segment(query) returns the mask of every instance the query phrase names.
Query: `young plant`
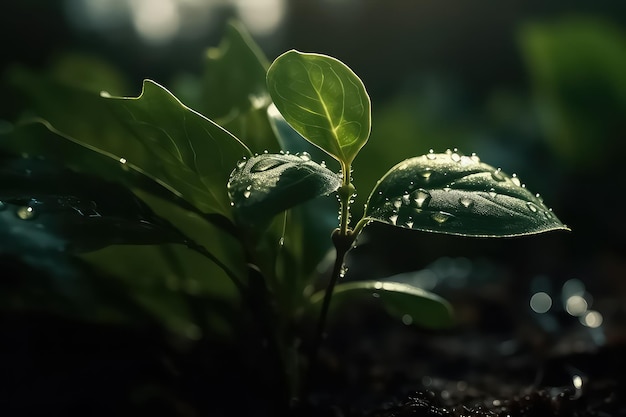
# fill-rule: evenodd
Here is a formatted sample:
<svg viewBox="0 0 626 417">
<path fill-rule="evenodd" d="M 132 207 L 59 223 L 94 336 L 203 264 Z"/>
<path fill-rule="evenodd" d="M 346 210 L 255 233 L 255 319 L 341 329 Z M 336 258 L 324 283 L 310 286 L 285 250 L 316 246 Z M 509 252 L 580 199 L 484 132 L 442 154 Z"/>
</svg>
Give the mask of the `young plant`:
<svg viewBox="0 0 626 417">
<path fill-rule="evenodd" d="M 15 74 L 11 82 L 31 98 L 32 108 L 40 117 L 0 131 L 0 147 L 4 153 L 0 206 L 13 252 L 72 253 L 116 279 L 137 304 L 164 322 L 167 328 L 193 339 L 204 337 L 236 338 L 248 329 L 256 331 L 262 352 L 278 375 L 285 401 L 305 395 L 305 373 L 313 371 L 331 306 L 376 293 L 391 314 L 410 315 L 416 325 L 438 328 L 453 323 L 451 307 L 442 298 L 411 285 L 381 279 L 340 282 L 345 273 L 345 258 L 364 228 L 373 221 L 411 230 L 479 237 L 517 236 L 568 228 L 520 180 L 484 163 L 475 154 L 465 155 L 456 149 L 409 158 L 392 167 L 369 193 L 363 216 L 354 222 L 351 205 L 356 194 L 351 166 L 371 134 L 371 101 L 361 80 L 344 63 L 332 57 L 290 50 L 268 64 L 243 28 L 233 22 L 223 43 L 209 54 L 199 107 L 204 115 L 182 104 L 173 94 L 152 80 L 145 80 L 139 97 L 115 97 L 107 93 L 97 95 L 77 86 L 23 72 Z M 317 291 L 316 268 L 331 245 L 335 252 L 328 286 Z M 314 160 L 322 151 L 339 163 L 339 173 Z M 306 335 L 297 327 L 309 321 L 317 322 L 313 335 Z M 337 193 L 338 207 L 328 198 L 314 198 Z M 302 338 L 309 339 L 304 352 L 300 346 Z"/>
</svg>

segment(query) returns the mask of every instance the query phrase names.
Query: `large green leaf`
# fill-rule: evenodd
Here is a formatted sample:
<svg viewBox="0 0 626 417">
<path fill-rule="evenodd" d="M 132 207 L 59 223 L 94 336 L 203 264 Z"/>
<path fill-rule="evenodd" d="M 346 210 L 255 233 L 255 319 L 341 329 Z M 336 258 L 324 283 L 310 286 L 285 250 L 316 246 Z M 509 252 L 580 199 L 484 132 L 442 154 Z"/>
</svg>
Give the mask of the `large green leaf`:
<svg viewBox="0 0 626 417">
<path fill-rule="evenodd" d="M 135 98 L 125 97 L 110 98 L 112 109 L 128 130 L 127 140 L 139 144 L 141 154 L 137 155 L 138 159 L 124 153 L 124 149 L 119 149 L 118 153 L 125 163 L 132 163 L 169 186 L 173 190 L 202 210 L 219 213 L 226 216 L 230 215 L 229 200 L 224 188 L 233 165 L 244 155 L 249 153 L 248 149 L 237 139 L 218 125 L 182 104 L 179 100 L 163 87 L 152 81 L 145 79 L 141 95 Z"/>
<path fill-rule="evenodd" d="M 0 221 L 3 226 L 0 230 L 0 248 L 18 253 L 44 250 L 61 251 L 67 250 L 88 251 L 110 245 L 123 243 L 132 244 L 188 243 L 184 235 L 165 220 L 158 216 L 129 190 L 117 184 L 107 182 L 98 178 L 76 173 L 43 160 L 10 156 L 0 158 Z"/>
<path fill-rule="evenodd" d="M 292 50 L 279 56 L 271 65 L 267 74 L 268 87 L 275 105 L 290 125 L 308 140 L 347 166 L 351 164 L 358 152 L 365 144 L 369 136 L 371 128 L 371 108 L 370 99 L 362 82 L 350 68 L 337 59 L 324 55 L 300 52 Z"/>
<path fill-rule="evenodd" d="M 285 210 L 316 197 L 329 194 L 337 189 L 340 185 L 341 181 L 338 175 L 313 161 L 307 153 L 297 154 L 263 154 L 241 160 L 231 175 L 228 185 L 228 192 L 240 222 L 246 224 L 265 223 L 275 215 Z"/>
<path fill-rule="evenodd" d="M 452 308 L 447 301 L 436 295 L 414 286 L 403 283 L 384 281 L 355 281 L 339 284 L 335 287 L 331 304 L 333 310 L 346 303 L 359 299 L 378 299 L 382 302 L 389 313 L 400 318 L 406 323 L 410 323 L 429 328 L 442 328 L 451 326 L 454 322 Z M 310 298 L 314 306 L 320 306 L 325 293 L 321 290 Z"/>
<path fill-rule="evenodd" d="M 378 183 L 369 197 L 366 208 L 365 217 L 374 220 L 401 227 L 417 230 L 468 236 L 507 236 L 524 235 L 560 229 L 568 230 L 544 203 L 540 195 L 533 195 L 517 177 L 504 174 L 501 170 L 481 162 L 476 155 L 466 156 L 454 150 L 441 154 L 431 153 L 403 161 L 392 168 Z"/>
<path fill-rule="evenodd" d="M 220 214 L 227 217 L 231 216 L 228 197 L 224 187 L 232 167 L 243 155 L 250 155 L 250 151 L 237 139 L 218 125 L 183 104 L 165 88 L 150 80 L 144 80 L 142 94 L 137 97 L 111 97 L 104 93 L 105 99 L 92 92 L 57 80 L 48 76 L 36 74 L 23 69 L 15 69 L 9 72 L 9 82 L 27 96 L 31 107 L 30 112 L 46 120 L 66 136 L 82 144 L 117 158 L 120 164 L 132 166 L 150 176 L 176 195 L 185 199 L 203 212 Z"/>
</svg>

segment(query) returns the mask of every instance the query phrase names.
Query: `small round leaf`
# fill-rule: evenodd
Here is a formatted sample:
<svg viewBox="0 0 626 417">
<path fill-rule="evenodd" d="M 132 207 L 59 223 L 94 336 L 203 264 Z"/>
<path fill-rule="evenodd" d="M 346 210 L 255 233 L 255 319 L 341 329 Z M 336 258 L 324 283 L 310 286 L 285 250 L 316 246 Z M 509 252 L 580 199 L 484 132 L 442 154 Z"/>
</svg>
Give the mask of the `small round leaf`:
<svg viewBox="0 0 626 417">
<path fill-rule="evenodd" d="M 361 80 L 351 69 L 339 60 L 325 55 L 299 52 L 292 49 L 278 57 L 269 68 L 267 75 L 268 88 L 274 103 L 287 122 L 297 131 L 309 141 L 320 148 L 345 165 L 349 165 L 367 140 L 371 129 L 371 108 L 370 99 Z"/>
</svg>

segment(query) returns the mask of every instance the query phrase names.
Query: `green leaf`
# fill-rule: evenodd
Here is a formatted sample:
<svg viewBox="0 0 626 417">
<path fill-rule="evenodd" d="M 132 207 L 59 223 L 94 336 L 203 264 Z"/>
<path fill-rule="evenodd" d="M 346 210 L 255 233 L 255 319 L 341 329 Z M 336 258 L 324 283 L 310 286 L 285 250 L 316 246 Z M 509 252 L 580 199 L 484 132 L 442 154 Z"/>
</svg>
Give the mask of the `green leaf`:
<svg viewBox="0 0 626 417">
<path fill-rule="evenodd" d="M 271 101 L 266 83 L 266 74 L 269 62 L 250 34 L 240 22 L 234 19 L 229 21 L 218 47 L 209 49 L 206 55 L 205 67 L 201 81 L 195 90 L 200 92 L 197 110 L 201 112 L 232 133 L 252 149 L 278 152 L 279 149 L 266 115 L 266 110 Z"/>
<path fill-rule="evenodd" d="M 346 166 L 350 165 L 359 151 L 367 141 L 371 128 L 371 108 L 370 99 L 362 82 L 350 68 L 337 59 L 324 55 L 300 52 L 292 50 L 279 56 L 271 65 L 267 74 L 267 83 L 272 98 L 277 108 L 292 127 L 308 140 L 319 147 Z"/>
<path fill-rule="evenodd" d="M 355 281 L 339 284 L 335 287 L 331 304 L 333 310 L 341 305 L 359 299 L 381 300 L 388 312 L 406 322 L 410 322 L 417 325 L 430 328 L 444 328 L 453 325 L 454 321 L 452 309 L 448 302 L 436 295 L 414 286 L 403 283 L 384 281 Z M 311 302 L 317 306 L 321 305 L 324 295 L 321 291 L 312 295 Z"/>
<path fill-rule="evenodd" d="M 225 186 L 232 167 L 242 156 L 251 154 L 247 147 L 220 126 L 184 105 L 166 89 L 153 81 L 145 79 L 140 97 L 111 97 L 103 93 L 106 98 L 87 90 L 61 82 L 49 76 L 41 75 L 22 69 L 14 69 L 8 73 L 9 82 L 25 94 L 31 106 L 30 112 L 46 120 L 67 138 L 115 158 L 123 165 L 131 166 L 147 175 L 176 195 L 183 198 L 205 213 L 217 213 L 230 218 L 232 214 Z"/>
<path fill-rule="evenodd" d="M 5 237 L 0 240 L 1 249 L 17 253 L 37 251 L 89 251 L 110 245 L 123 243 L 132 244 L 185 243 L 187 238 L 168 222 L 158 216 L 131 192 L 122 186 L 93 177 L 75 173 L 44 160 L 11 157 L 1 157 L 0 182 L 0 232 Z"/>
<path fill-rule="evenodd" d="M 238 220 L 244 224 L 263 224 L 279 213 L 306 201 L 319 196 L 330 194 L 340 186 L 341 181 L 338 175 L 312 160 L 306 152 L 298 155 L 284 154 L 265 154 L 254 156 L 248 160 L 244 159 L 238 162 L 236 169 L 232 172 L 228 185 L 229 196 L 236 211 Z"/>
<path fill-rule="evenodd" d="M 569 230 L 545 205 L 540 195 L 534 195 L 522 184 L 517 176 L 506 175 L 500 170 L 481 162 L 476 155 L 466 156 L 449 150 L 441 155 L 433 153 L 405 160 L 392 168 L 378 183 L 370 195 L 366 206 L 365 217 L 370 219 L 397 226 L 417 230 L 467 236 L 488 237 L 525 235 L 559 229 Z"/>
<path fill-rule="evenodd" d="M 129 154 L 124 152 L 132 150 L 131 146 L 123 146 L 111 151 L 119 155 L 123 162 L 133 164 L 160 181 L 177 194 L 186 199 L 203 211 L 219 213 L 230 217 L 230 207 L 227 194 L 224 189 L 232 166 L 245 154 L 249 154 L 249 150 L 236 138 L 213 122 L 185 106 L 165 88 L 150 80 L 144 80 L 142 94 L 137 98 L 121 97 L 110 97 L 112 109 L 128 130 L 126 140 L 133 143 L 135 150 Z"/>
</svg>

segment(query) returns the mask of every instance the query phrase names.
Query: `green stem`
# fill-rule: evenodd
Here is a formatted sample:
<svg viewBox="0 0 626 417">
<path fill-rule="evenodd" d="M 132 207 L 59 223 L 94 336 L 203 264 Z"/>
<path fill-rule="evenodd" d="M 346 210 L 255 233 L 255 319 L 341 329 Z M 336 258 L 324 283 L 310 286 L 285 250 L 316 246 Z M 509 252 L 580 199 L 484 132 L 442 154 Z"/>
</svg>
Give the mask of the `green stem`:
<svg viewBox="0 0 626 417">
<path fill-rule="evenodd" d="M 340 224 L 338 229 L 335 229 L 332 235 L 332 240 L 336 250 L 336 256 L 329 283 L 326 289 L 321 310 L 309 356 L 309 368 L 306 389 L 308 391 L 312 382 L 313 373 L 317 368 L 317 364 L 319 352 L 321 346 L 334 288 L 339 279 L 343 276 L 345 257 L 354 242 L 354 235 L 349 227 L 350 213 L 350 204 L 355 192 L 355 188 L 351 183 L 350 173 L 351 169 L 350 164 L 343 164 L 342 168 L 343 176 L 342 186 L 339 188 L 338 192 L 340 203 Z"/>
</svg>

